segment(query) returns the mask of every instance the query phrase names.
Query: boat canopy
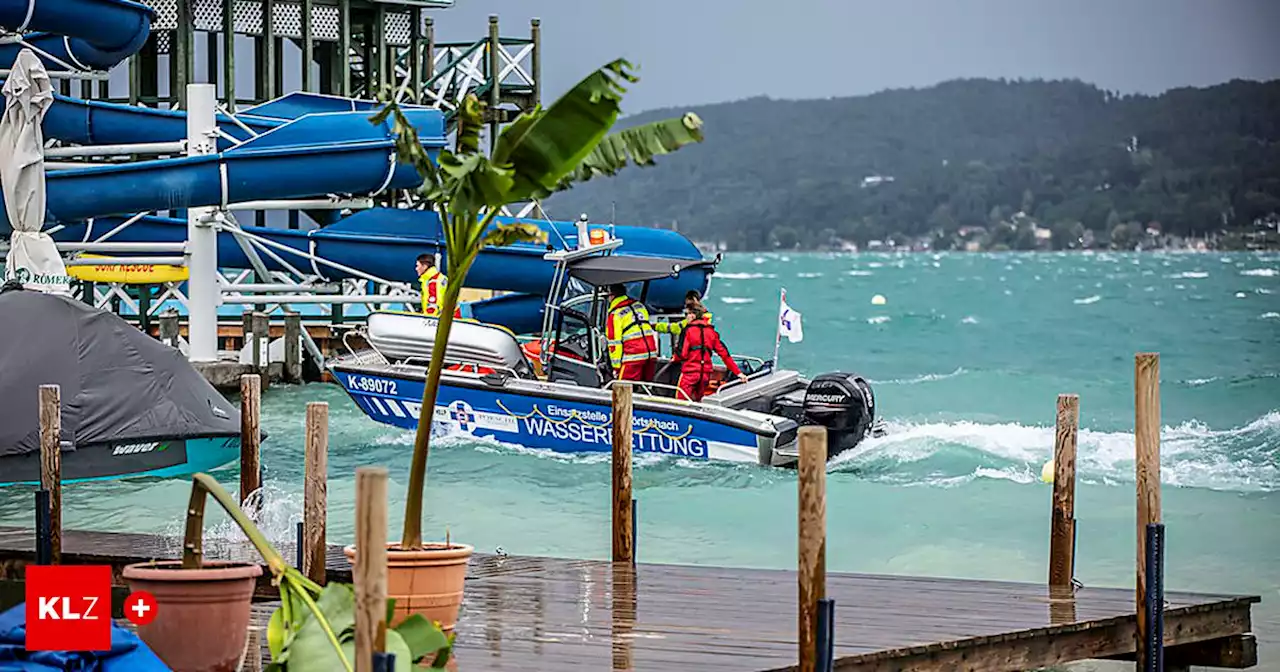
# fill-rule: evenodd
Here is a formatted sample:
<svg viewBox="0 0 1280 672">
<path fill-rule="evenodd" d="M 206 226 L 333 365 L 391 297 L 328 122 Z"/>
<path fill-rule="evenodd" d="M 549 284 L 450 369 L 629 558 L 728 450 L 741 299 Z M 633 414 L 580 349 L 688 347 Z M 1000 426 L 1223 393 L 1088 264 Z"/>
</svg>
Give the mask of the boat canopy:
<svg viewBox="0 0 1280 672">
<path fill-rule="evenodd" d="M 586 257 L 568 262 L 566 270 L 569 276 L 597 287 L 606 287 L 613 284 L 623 284 L 656 280 L 677 276 L 683 271 L 690 268 L 716 265 L 713 261 L 618 255 Z"/>
<path fill-rule="evenodd" d="M 0 457 L 39 451 L 39 385 L 60 385 L 63 450 L 92 444 L 239 435 L 240 413 L 187 362 L 180 351 L 163 344 L 117 316 L 66 297 L 21 288 L 13 281 L 0 288 L 0 407 Z"/>
</svg>

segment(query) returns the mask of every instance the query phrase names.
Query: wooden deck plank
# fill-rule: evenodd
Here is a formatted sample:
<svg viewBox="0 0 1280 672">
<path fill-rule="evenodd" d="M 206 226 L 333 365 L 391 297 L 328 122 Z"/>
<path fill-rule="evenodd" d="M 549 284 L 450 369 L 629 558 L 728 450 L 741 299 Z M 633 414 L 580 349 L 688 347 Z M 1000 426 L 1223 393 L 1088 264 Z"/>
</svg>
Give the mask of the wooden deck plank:
<svg viewBox="0 0 1280 672">
<path fill-rule="evenodd" d="M 595 560 L 574 560 L 477 554 L 472 558 L 458 630 L 458 669 L 525 670 L 536 669 L 735 670 L 790 669 L 796 661 L 796 576 L 794 571 L 641 564 L 634 567 Z M 922 577 L 829 573 L 826 593 L 836 601 L 836 653 L 841 669 L 963 669 L 977 659 L 985 661 L 983 669 L 1026 669 L 1094 656 L 1122 656 L 1133 651 L 1134 599 L 1132 588 L 1086 588 L 1064 595 L 1037 584 Z M 1248 634 L 1250 607 L 1259 597 L 1167 592 L 1166 636 L 1169 643 L 1191 643 Z M 68 530 L 64 533 L 63 552 L 68 563 L 107 562 L 118 568 L 131 562 L 179 556 L 177 539 Z M 34 554 L 34 534 L 29 530 L 0 528 L 0 578 L 18 578 Z M 207 557 L 260 560 L 248 545 L 206 539 Z M 350 568 L 339 546 L 330 546 L 326 555 L 329 580 L 351 581 Z M 272 605 L 254 606 L 262 625 Z M 288 560 L 295 556 L 292 543 L 278 547 Z M 265 580 L 260 595 L 276 595 Z"/>
</svg>

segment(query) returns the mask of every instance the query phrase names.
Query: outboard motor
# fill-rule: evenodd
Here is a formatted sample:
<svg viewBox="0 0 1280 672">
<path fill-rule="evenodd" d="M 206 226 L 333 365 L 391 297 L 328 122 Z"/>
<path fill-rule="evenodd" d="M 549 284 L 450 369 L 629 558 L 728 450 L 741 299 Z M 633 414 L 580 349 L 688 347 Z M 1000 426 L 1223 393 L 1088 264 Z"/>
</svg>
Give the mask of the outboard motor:
<svg viewBox="0 0 1280 672">
<path fill-rule="evenodd" d="M 807 387 L 804 399 L 802 425 L 819 425 L 828 428 L 828 459 L 854 447 L 867 435 L 873 426 L 875 418 L 875 406 L 874 395 L 868 381 L 855 374 L 835 372 L 820 375 L 814 378 Z"/>
</svg>

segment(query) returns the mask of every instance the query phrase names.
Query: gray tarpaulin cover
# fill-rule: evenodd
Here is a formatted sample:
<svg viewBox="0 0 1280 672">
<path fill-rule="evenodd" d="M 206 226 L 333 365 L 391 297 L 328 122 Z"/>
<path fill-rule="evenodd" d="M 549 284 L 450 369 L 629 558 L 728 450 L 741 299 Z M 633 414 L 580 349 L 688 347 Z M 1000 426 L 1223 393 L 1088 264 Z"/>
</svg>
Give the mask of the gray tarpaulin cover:
<svg viewBox="0 0 1280 672">
<path fill-rule="evenodd" d="M 0 288 L 0 457 L 39 451 L 38 387 L 43 384 L 60 384 L 62 407 L 62 439 L 81 446 L 100 442 L 239 435 L 239 410 L 218 393 L 176 350 L 148 336 L 119 317 L 59 295 L 13 288 L 13 283 Z"/>
</svg>

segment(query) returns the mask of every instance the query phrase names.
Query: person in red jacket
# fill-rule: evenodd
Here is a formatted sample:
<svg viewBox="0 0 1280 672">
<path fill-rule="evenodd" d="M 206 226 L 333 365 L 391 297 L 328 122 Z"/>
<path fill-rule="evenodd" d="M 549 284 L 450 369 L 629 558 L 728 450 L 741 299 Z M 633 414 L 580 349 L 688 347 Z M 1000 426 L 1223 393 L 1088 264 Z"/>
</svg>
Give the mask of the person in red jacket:
<svg viewBox="0 0 1280 672">
<path fill-rule="evenodd" d="M 697 299 L 686 300 L 686 311 L 690 317 L 681 332 L 676 358 L 680 361 L 681 369 L 678 386 L 690 400 L 699 401 L 710 392 L 714 373 L 713 353 L 719 356 L 728 370 L 740 380 L 746 382 L 748 377 L 742 373 L 711 322 L 711 315 Z"/>
</svg>

